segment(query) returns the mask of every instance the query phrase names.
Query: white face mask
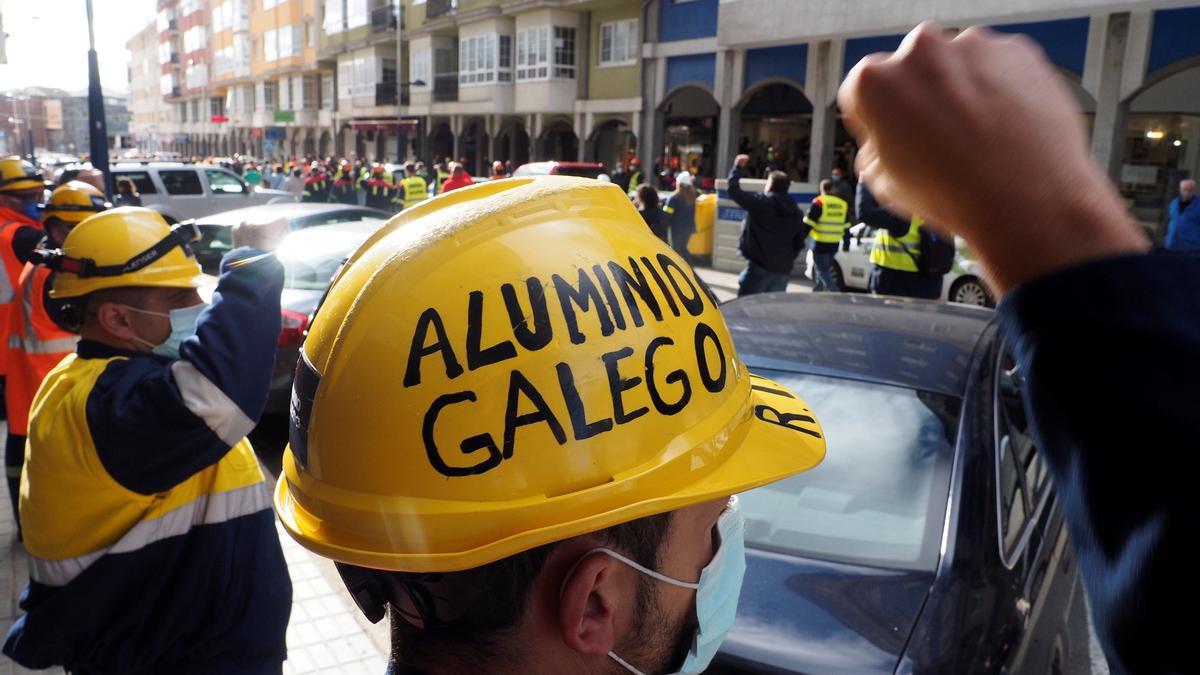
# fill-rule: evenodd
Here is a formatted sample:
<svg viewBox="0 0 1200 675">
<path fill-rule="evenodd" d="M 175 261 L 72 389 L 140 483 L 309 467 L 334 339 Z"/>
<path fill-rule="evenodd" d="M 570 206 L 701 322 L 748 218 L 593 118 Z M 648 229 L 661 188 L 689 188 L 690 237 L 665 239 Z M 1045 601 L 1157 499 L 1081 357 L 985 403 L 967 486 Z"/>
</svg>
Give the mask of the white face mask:
<svg viewBox="0 0 1200 675">
<path fill-rule="evenodd" d="M 197 321 L 200 314 L 208 305 L 202 302 L 189 307 L 172 309 L 167 313 L 152 311 L 126 305 L 121 305 L 128 309 L 140 313 L 168 318 L 171 325 L 171 332 L 165 341 L 157 345 L 134 335 L 135 340 L 151 348 L 153 353 L 178 359 L 180 355 L 180 347 L 183 341 L 189 337 L 196 334 Z"/>
<path fill-rule="evenodd" d="M 724 639 L 733 625 L 745 570 L 744 521 L 735 496 L 730 501 L 730 505 L 720 516 L 716 524 L 720 541 L 711 560 L 702 571 L 698 583 L 681 581 L 647 568 L 615 551 L 603 547 L 589 550 L 580 560 L 593 553 L 603 553 L 659 581 L 696 591 L 696 613 L 698 627 L 687 655 L 679 669 L 673 673 L 680 675 L 698 675 L 707 669 Z M 634 675 L 647 675 L 611 650 L 607 655 Z"/>
</svg>

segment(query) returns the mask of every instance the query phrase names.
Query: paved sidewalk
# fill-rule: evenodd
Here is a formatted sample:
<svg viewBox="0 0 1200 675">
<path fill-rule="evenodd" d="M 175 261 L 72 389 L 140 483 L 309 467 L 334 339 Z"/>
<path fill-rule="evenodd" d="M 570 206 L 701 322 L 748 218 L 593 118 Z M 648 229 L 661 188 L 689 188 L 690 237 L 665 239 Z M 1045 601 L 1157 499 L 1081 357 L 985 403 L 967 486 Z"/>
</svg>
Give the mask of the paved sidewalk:
<svg viewBox="0 0 1200 675">
<path fill-rule="evenodd" d="M 385 620 L 378 626 L 371 626 L 353 604 L 337 576 L 332 564 L 309 553 L 280 530 L 279 535 L 293 584 L 294 600 L 287 636 L 289 659 L 284 665 L 284 674 L 319 673 L 335 673 L 349 675 L 382 675 L 386 668 L 387 633 Z M 15 539 L 15 528 L 6 488 L 0 487 L 3 497 L 0 501 L 0 631 L 5 632 L 19 613 L 17 603 L 27 580 L 26 550 Z M 60 674 L 63 670 L 30 671 L 15 664 L 0 654 L 0 675 L 34 672 Z M 7 433 L 6 425 L 0 421 L 0 439 Z"/>
</svg>

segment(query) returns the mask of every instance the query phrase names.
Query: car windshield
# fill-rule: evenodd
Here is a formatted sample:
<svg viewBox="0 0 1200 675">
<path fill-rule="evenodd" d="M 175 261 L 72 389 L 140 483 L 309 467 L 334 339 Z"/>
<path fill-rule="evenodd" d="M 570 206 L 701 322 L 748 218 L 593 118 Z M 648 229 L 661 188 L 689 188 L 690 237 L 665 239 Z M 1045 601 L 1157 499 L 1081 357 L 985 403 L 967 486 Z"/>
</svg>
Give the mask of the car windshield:
<svg viewBox="0 0 1200 675">
<path fill-rule="evenodd" d="M 344 260 L 348 258 L 366 237 L 365 233 L 361 236 L 312 237 L 304 239 L 302 242 L 285 240 L 277 254 L 285 269 L 285 288 L 296 290 L 307 290 L 324 291 L 329 285 L 334 275 Z"/>
<path fill-rule="evenodd" d="M 746 545 L 811 558 L 899 569 L 932 570 L 937 564 L 960 402 L 956 398 L 904 388 L 850 380 L 761 369 L 754 370 L 800 394 L 817 414 L 827 439 L 827 456 L 817 468 L 740 495 L 746 523 Z"/>
</svg>

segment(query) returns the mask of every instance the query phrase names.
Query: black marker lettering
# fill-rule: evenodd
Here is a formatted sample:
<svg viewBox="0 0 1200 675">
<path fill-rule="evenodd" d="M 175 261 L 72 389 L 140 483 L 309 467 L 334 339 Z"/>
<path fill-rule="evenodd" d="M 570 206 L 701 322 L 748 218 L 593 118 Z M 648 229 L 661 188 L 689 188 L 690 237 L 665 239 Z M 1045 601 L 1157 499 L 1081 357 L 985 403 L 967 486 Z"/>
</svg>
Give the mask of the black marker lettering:
<svg viewBox="0 0 1200 675">
<path fill-rule="evenodd" d="M 613 334 L 614 329 L 605 305 L 598 290 L 584 269 L 580 267 L 578 275 L 578 290 L 558 274 L 554 274 L 552 278 L 568 328 L 572 344 L 582 344 L 587 337 L 578 329 L 578 322 L 573 305 L 578 305 L 581 311 L 586 312 L 594 305 L 600 325 L 601 335 L 606 336 Z"/>
<path fill-rule="evenodd" d="M 611 430 L 613 426 L 612 418 L 605 418 L 589 423 L 586 419 L 586 411 L 578 391 L 575 386 L 573 373 L 567 363 L 557 363 L 556 368 L 561 390 L 567 407 L 572 426 L 574 440 L 584 440 L 605 432 Z"/>
<path fill-rule="evenodd" d="M 792 423 L 799 422 L 815 423 L 814 418 L 810 416 L 790 413 L 782 413 L 778 410 L 768 405 L 757 405 L 755 409 L 755 415 L 759 420 L 806 434 L 821 439 L 821 434 L 813 430 L 804 428 Z M 771 413 L 771 418 L 766 414 Z"/>
<path fill-rule="evenodd" d="M 422 435 L 429 462 L 436 471 L 447 477 L 457 477 L 481 474 L 499 465 L 502 460 L 501 452 L 496 446 L 490 434 L 484 433 L 463 440 L 460 444 L 460 449 L 465 456 L 482 449 L 488 450 L 488 457 L 475 465 L 467 467 L 450 466 L 441 457 L 434 438 L 434 428 L 440 411 L 444 408 L 457 403 L 476 401 L 476 393 L 469 391 L 440 395 L 432 404 L 425 415 L 422 431 Z"/>
<path fill-rule="evenodd" d="M 472 291 L 469 295 L 467 337 L 467 353 L 468 369 L 474 371 L 482 367 L 516 357 L 516 350 L 512 343 L 506 340 L 486 348 L 481 349 L 481 345 L 483 326 L 483 306 L 484 296 L 481 291 Z"/>
<path fill-rule="evenodd" d="M 668 289 L 667 285 L 657 271 L 652 265 L 648 258 L 642 256 L 641 260 L 644 265 L 659 287 L 668 305 L 676 317 L 680 316 L 680 312 L 674 298 Z"/>
<path fill-rule="evenodd" d="M 419 316 L 412 340 L 403 383 L 406 388 L 419 384 L 421 380 L 420 366 L 423 357 L 441 352 L 448 378 L 452 379 L 462 374 L 463 370 L 457 359 L 447 338 L 442 319 L 434 308 L 428 308 Z M 436 341 L 430 345 L 425 344 L 430 326 L 436 333 Z"/>
<path fill-rule="evenodd" d="M 592 269 L 602 289 L 607 300 L 612 313 L 612 317 L 617 329 L 621 330 L 625 330 L 626 324 L 621 307 L 612 287 L 607 278 L 602 267 L 597 263 Z"/>
<path fill-rule="evenodd" d="M 606 369 L 610 394 L 613 402 L 614 416 L 616 424 L 624 424 L 634 420 L 647 413 L 649 409 L 643 406 L 627 413 L 624 408 L 623 392 L 633 388 L 642 382 L 642 377 L 635 377 L 627 379 L 622 378 L 619 372 L 619 361 L 632 355 L 634 350 L 627 346 L 613 352 L 605 353 L 601 357 Z"/>
<path fill-rule="evenodd" d="M 615 261 L 610 261 L 608 265 L 615 283 L 619 286 L 630 312 L 634 325 L 640 328 L 644 323 L 640 310 L 631 290 L 635 290 L 646 305 L 647 309 L 654 315 L 656 320 L 662 321 L 663 317 L 660 306 L 643 274 L 634 258 L 630 257 L 628 260 L 632 274 Z"/>
<path fill-rule="evenodd" d="M 515 443 L 515 434 L 518 427 L 544 421 L 549 428 L 560 446 L 567 441 L 561 425 L 548 406 L 540 393 L 526 377 L 517 370 L 513 370 L 510 379 L 505 416 L 503 438 L 503 456 L 505 460 L 512 457 Z M 519 414 L 521 394 L 534 405 L 534 412 Z"/>
<path fill-rule="evenodd" d="M 675 261 L 665 254 L 659 253 L 656 257 L 664 273 L 689 314 L 693 316 L 699 316 L 703 311 L 703 299 L 702 294 L 693 283 L 690 277 Z M 681 277 L 691 291 L 690 297 L 685 297 L 677 277 Z M 672 274 L 673 269 L 677 274 Z"/>
<path fill-rule="evenodd" d="M 723 390 L 727 374 L 727 366 L 723 349 L 715 332 L 711 327 L 701 321 L 695 328 L 695 347 L 700 377 L 703 384 L 709 392 L 715 393 Z M 705 347 L 705 341 L 711 341 L 716 348 L 720 369 L 719 373 L 714 379 L 708 365 L 708 359 Z"/>
<path fill-rule="evenodd" d="M 536 277 L 530 277 L 525 281 L 530 307 L 530 316 L 525 315 L 522 311 L 513 286 L 507 283 L 501 286 L 501 291 L 513 329 L 515 338 L 524 349 L 531 351 L 537 351 L 549 344 L 553 335 L 553 329 L 549 318 L 544 289 L 541 281 Z"/>
<path fill-rule="evenodd" d="M 675 344 L 671 338 L 659 336 L 652 340 L 647 349 L 645 359 L 646 379 L 647 387 L 652 403 L 658 412 L 665 415 L 674 415 L 681 411 L 689 402 L 691 394 L 691 386 L 685 371 L 677 368 L 666 375 L 665 382 L 670 383 L 680 382 L 682 386 L 682 393 L 679 399 L 673 403 L 668 403 L 663 400 L 657 388 L 654 378 L 654 357 L 659 347 Z"/>
</svg>

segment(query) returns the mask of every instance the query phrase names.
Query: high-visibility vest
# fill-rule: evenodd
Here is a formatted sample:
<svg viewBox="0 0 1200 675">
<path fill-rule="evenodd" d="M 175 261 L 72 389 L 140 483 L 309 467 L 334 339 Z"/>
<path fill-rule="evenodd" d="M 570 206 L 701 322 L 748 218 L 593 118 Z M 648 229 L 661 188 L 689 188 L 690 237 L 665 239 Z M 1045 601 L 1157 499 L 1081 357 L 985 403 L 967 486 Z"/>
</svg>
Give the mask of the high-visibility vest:
<svg viewBox="0 0 1200 675">
<path fill-rule="evenodd" d="M 434 186 L 434 194 L 440 194 L 441 190 L 441 187 L 444 183 L 451 175 L 450 173 L 443 172 L 439 170 L 437 173 L 437 178 L 436 182 Z"/>
<path fill-rule="evenodd" d="M 50 318 L 44 303 L 47 285 L 51 283 L 53 272 L 48 268 L 27 263 L 20 277 L 20 290 L 21 302 L 16 304 L 10 314 L 8 345 L 9 370 L 5 380 L 5 394 L 9 433 L 21 436 L 27 435 L 30 408 L 36 393 L 46 375 L 67 355 L 74 352 L 79 336 L 61 328 Z"/>
<path fill-rule="evenodd" d="M 89 424 L 88 399 L 97 381 L 113 361 L 127 358 L 81 358 L 72 353 L 50 371 L 34 399 L 30 423 L 20 511 L 33 579 L 44 584 L 63 586 L 102 556 L 114 553 L 129 557 L 167 536 L 187 534 L 194 527 L 207 524 L 206 515 L 214 524 L 262 510 L 270 500 L 250 442 L 242 438 L 216 463 L 201 469 L 163 493 L 137 494 L 117 483 L 101 461 Z"/>
<path fill-rule="evenodd" d="M 924 222 L 920 216 L 914 215 L 911 220 L 909 229 L 904 236 L 897 238 L 889 234 L 886 229 L 879 229 L 870 256 L 870 262 L 881 267 L 900 271 L 917 272 L 918 268 L 917 262 L 920 257 L 920 235 L 919 228 Z"/>
<path fill-rule="evenodd" d="M 403 204 L 404 208 L 410 207 L 424 200 L 428 197 L 428 188 L 425 180 L 418 176 L 411 176 L 403 179 L 401 183 L 403 188 Z"/>
<path fill-rule="evenodd" d="M 0 265 L 4 266 L 0 274 L 0 376 L 7 374 L 8 338 L 11 316 L 16 304 L 16 292 L 19 287 L 21 274 L 25 263 L 18 259 L 13 248 L 14 237 L 21 227 L 34 227 L 40 229 L 40 224 L 8 209 L 0 208 Z"/>
<path fill-rule="evenodd" d="M 826 194 L 817 198 L 822 207 L 820 218 L 815 222 L 805 216 L 804 222 L 812 227 L 812 238 L 819 243 L 839 243 L 843 238 L 845 231 L 849 225 L 848 220 L 848 205 L 846 201 L 838 197 Z"/>
</svg>

